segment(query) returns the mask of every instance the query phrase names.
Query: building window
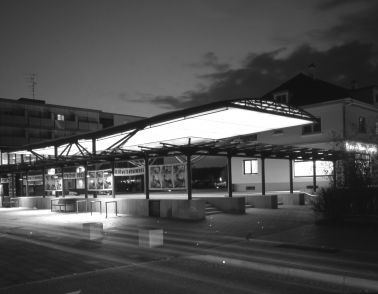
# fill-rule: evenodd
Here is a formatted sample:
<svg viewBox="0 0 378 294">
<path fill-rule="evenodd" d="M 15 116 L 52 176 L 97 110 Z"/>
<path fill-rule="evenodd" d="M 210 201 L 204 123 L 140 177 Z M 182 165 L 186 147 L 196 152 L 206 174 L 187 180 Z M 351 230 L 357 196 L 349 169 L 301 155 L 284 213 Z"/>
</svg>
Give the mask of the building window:
<svg viewBox="0 0 378 294">
<path fill-rule="evenodd" d="M 361 133 L 366 133 L 366 121 L 365 117 L 360 116 L 359 118 L 358 125 L 358 131 Z"/>
<path fill-rule="evenodd" d="M 312 177 L 313 175 L 313 161 L 303 161 L 295 160 L 294 163 L 294 177 Z M 331 161 L 316 161 L 316 167 L 315 165 L 316 171 L 316 176 L 319 177 L 327 176 L 331 176 L 333 172 L 333 162 Z"/>
<path fill-rule="evenodd" d="M 318 120 L 316 123 L 308 125 L 303 126 L 302 129 L 302 134 L 304 135 L 309 134 L 320 133 L 321 131 L 321 121 L 319 117 Z"/>
<path fill-rule="evenodd" d="M 256 159 L 250 159 L 246 160 L 243 160 L 243 170 L 244 174 L 257 174 L 258 172 L 258 160 Z"/>
<path fill-rule="evenodd" d="M 8 153 L 2 153 L 1 155 L 2 159 L 1 162 L 2 160 L 2 165 L 7 165 L 8 163 Z"/>
<path fill-rule="evenodd" d="M 288 104 L 288 92 L 282 92 L 274 94 L 274 101 L 278 103 L 287 104 Z"/>
<path fill-rule="evenodd" d="M 64 115 L 62 114 L 57 114 L 56 119 L 59 121 L 64 121 L 65 119 Z"/>
<path fill-rule="evenodd" d="M 16 154 L 9 154 L 9 164 L 16 164 Z"/>
</svg>

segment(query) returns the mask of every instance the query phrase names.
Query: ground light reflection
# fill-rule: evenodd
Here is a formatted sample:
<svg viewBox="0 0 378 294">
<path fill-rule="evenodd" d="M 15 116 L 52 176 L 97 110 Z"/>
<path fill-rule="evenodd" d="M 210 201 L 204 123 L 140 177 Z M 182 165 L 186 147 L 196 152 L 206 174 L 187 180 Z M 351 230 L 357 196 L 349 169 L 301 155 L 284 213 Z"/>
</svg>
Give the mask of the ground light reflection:
<svg viewBox="0 0 378 294">
<path fill-rule="evenodd" d="M 112 288 L 123 283 L 130 286 L 127 281 L 140 282 L 141 289 L 160 285 L 162 289 L 173 289 L 177 291 L 196 285 L 195 293 L 263 293 L 267 291 L 274 293 L 294 293 L 304 285 L 310 285 L 306 292 L 318 293 L 329 289 L 344 290 L 349 287 L 358 287 L 362 281 L 369 291 L 375 287 L 376 274 L 378 267 L 375 259 L 346 258 L 347 251 L 326 251 L 324 246 L 308 247 L 302 250 L 282 246 L 285 237 L 293 233 L 299 227 L 303 228 L 301 236 L 314 236 L 314 228 L 310 227 L 311 219 L 304 207 L 296 210 L 286 209 L 270 211 L 250 208 L 245 215 L 214 215 L 201 222 L 180 222 L 156 218 L 138 218 L 123 216 L 106 218 L 98 213 L 91 217 L 89 213 L 57 213 L 46 210 L 4 209 L 0 210 L 0 244 L 14 245 L 11 252 L 21 257 L 12 261 L 20 263 L 16 268 L 10 264 L 7 268 L 8 273 L 0 279 L 0 290 L 15 293 L 7 290 L 25 287 L 24 283 L 28 283 L 29 293 L 48 293 L 39 290 L 42 284 L 41 280 L 48 279 L 50 284 L 58 284 L 63 281 L 79 279 L 83 293 L 94 293 L 106 285 L 108 293 L 122 293 L 119 288 Z M 140 248 L 138 242 L 138 230 L 145 227 L 161 228 L 164 232 L 164 246 L 156 248 Z M 104 239 L 95 246 L 82 242 L 82 229 L 81 224 L 86 222 L 102 222 L 104 226 Z M 107 277 L 105 285 L 96 284 L 92 278 L 97 275 L 103 275 Z M 19 280 L 3 279 L 10 276 L 9 271 L 18 275 Z M 37 265 L 39 271 L 34 275 L 30 274 Z M 340 284 L 338 278 L 342 275 L 346 282 Z M 116 276 L 124 276 L 121 281 L 116 281 Z M 65 288 L 69 292 L 79 288 Z M 356 273 L 356 269 L 366 269 L 362 272 Z M 287 233 L 280 237 L 279 231 Z M 21 260 L 31 261 L 25 265 Z M 274 286 L 277 280 L 281 287 Z M 331 271 L 333 275 L 322 275 Z M 33 257 L 39 254 L 38 261 Z M 353 276 L 361 280 L 352 280 Z M 108 281 L 115 281 L 111 286 Z M 176 293 L 169 290 L 165 293 Z M 83 283 L 87 279 L 92 282 Z M 7 259 L 4 255 L 0 259 Z"/>
</svg>

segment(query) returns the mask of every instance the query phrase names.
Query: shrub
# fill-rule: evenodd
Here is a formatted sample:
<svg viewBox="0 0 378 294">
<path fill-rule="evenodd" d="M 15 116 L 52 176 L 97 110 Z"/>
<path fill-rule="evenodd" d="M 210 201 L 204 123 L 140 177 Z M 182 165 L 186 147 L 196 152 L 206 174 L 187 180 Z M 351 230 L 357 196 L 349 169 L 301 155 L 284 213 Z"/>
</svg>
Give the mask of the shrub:
<svg viewBox="0 0 378 294">
<path fill-rule="evenodd" d="M 312 203 L 312 207 L 315 212 L 321 214 L 326 219 L 330 221 L 337 221 L 335 222 L 343 221 L 345 217 L 354 216 L 378 215 L 378 187 L 350 187 L 348 188 L 327 188 L 323 189 Z"/>
</svg>

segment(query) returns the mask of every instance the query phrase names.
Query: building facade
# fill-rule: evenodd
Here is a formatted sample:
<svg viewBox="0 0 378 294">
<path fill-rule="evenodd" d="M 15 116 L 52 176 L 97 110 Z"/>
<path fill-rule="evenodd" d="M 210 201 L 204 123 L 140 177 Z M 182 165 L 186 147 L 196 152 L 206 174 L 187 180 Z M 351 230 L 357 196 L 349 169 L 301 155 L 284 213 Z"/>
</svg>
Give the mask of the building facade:
<svg viewBox="0 0 378 294">
<path fill-rule="evenodd" d="M 59 105 L 48 104 L 43 100 L 21 98 L 17 100 L 11 99 L 0 98 L 0 164 L 4 165 L 9 164 L 13 164 L 21 160 L 21 156 L 9 156 L 1 150 L 5 150 L 39 142 L 95 131 L 114 126 L 138 120 L 143 118 L 137 116 L 109 113 L 98 110 L 63 106 Z M 10 174 L 8 177 L 2 179 L 3 183 L 0 183 L 0 195 L 8 195 L 23 194 L 23 191 L 16 191 L 16 187 L 15 183 L 20 179 Z M 30 187 L 32 195 L 42 193 L 41 182 L 40 178 L 31 176 Z M 34 161 L 35 157 L 32 155 L 22 160 Z"/>
<path fill-rule="evenodd" d="M 99 110 L 70 107 L 58 105 L 48 104 L 43 100 L 21 98 L 17 100 L 0 98 L 0 150 L 8 147 L 12 148 L 42 141 L 70 136 L 91 131 L 94 131 L 113 126 L 141 119 L 141 117 L 129 115 L 116 114 L 103 112 Z"/>
<path fill-rule="evenodd" d="M 378 144 L 378 105 L 377 86 L 359 89 L 345 89 L 300 73 L 295 77 L 277 88 L 266 95 L 270 99 L 298 107 L 315 116 L 318 120 L 316 124 L 298 127 L 279 129 L 257 134 L 253 139 L 260 143 L 277 144 L 356 152 L 369 170 L 372 180 L 372 184 L 377 184 L 378 169 L 376 159 Z M 253 158 L 233 158 L 233 182 L 235 191 L 261 191 L 261 160 Z M 265 159 L 267 189 L 272 191 L 283 190 L 288 190 L 289 160 Z M 313 162 L 303 162 L 297 159 L 293 164 L 294 190 L 313 192 Z M 329 186 L 333 167 L 332 162 L 315 162 L 317 182 L 316 188 Z M 337 180 L 340 185 L 348 184 L 344 175 L 346 168 L 341 161 L 336 164 Z"/>
</svg>

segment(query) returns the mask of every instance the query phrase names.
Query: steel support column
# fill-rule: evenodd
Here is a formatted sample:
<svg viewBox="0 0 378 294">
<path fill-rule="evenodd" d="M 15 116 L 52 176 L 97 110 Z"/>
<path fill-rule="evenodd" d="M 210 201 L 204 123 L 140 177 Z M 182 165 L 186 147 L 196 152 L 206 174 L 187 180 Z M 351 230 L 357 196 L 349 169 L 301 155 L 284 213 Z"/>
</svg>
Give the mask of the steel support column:
<svg viewBox="0 0 378 294">
<path fill-rule="evenodd" d="M 111 163 L 112 180 L 112 198 L 115 198 L 116 194 L 115 196 L 115 174 L 114 176 L 115 172 L 115 160 L 112 160 Z"/>
<path fill-rule="evenodd" d="M 191 200 L 192 198 L 192 179 L 191 162 L 191 156 L 192 155 L 188 154 L 186 156 L 186 164 L 187 182 L 187 190 L 188 200 Z"/>
<path fill-rule="evenodd" d="M 64 186 L 64 166 L 61 166 L 61 170 L 62 184 L 62 196 L 65 197 Z"/>
<path fill-rule="evenodd" d="M 26 188 L 25 192 L 25 196 L 29 196 L 29 184 L 28 182 L 29 172 L 27 169 L 25 173 L 26 175 L 26 185 L 25 190 Z"/>
<path fill-rule="evenodd" d="M 262 191 L 262 195 L 265 195 L 266 191 L 265 182 L 265 158 L 261 157 L 261 179 Z"/>
<path fill-rule="evenodd" d="M 289 162 L 289 177 L 290 183 L 289 181 L 290 185 L 290 193 L 293 194 L 293 161 L 290 157 Z"/>
<path fill-rule="evenodd" d="M 232 184 L 232 157 L 229 153 L 227 156 L 227 180 L 228 196 L 231 197 L 232 197 L 232 191 L 233 193 Z"/>
<path fill-rule="evenodd" d="M 46 170 L 44 166 L 42 169 L 42 182 L 43 188 L 42 195 L 44 199 L 46 195 L 46 178 L 45 173 L 46 175 Z"/>
<path fill-rule="evenodd" d="M 84 190 L 85 196 L 86 200 L 88 197 L 88 162 L 86 161 L 84 165 L 84 186 L 85 192 Z"/>
<path fill-rule="evenodd" d="M 149 159 L 147 154 L 146 153 L 144 160 L 144 183 L 145 195 L 146 199 L 149 199 L 149 166 Z"/>
<path fill-rule="evenodd" d="M 332 173 L 333 179 L 333 188 L 336 189 L 337 187 L 337 176 L 336 165 L 337 161 L 335 160 L 333 160 L 333 175 Z"/>
<path fill-rule="evenodd" d="M 96 139 L 94 138 L 92 138 L 92 155 L 96 155 Z"/>
<path fill-rule="evenodd" d="M 313 159 L 313 191 L 315 194 L 317 189 L 316 188 L 317 181 L 316 183 L 316 161 L 317 160 Z"/>
</svg>

